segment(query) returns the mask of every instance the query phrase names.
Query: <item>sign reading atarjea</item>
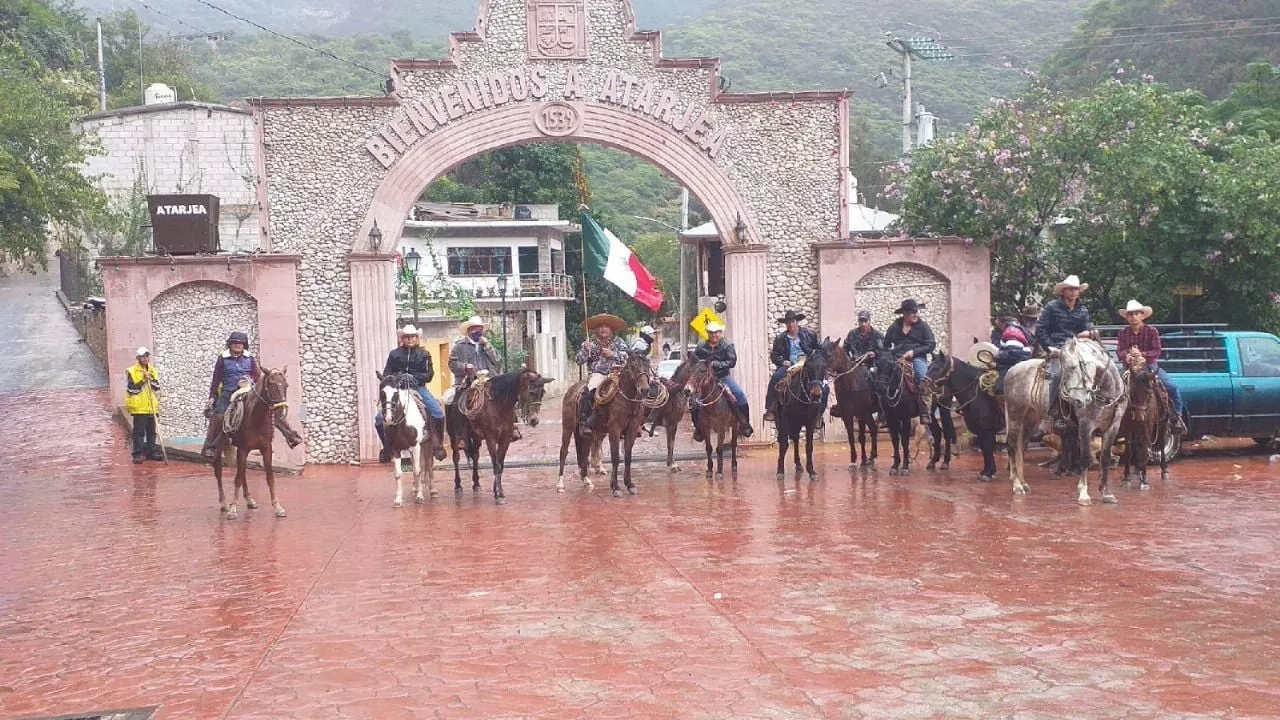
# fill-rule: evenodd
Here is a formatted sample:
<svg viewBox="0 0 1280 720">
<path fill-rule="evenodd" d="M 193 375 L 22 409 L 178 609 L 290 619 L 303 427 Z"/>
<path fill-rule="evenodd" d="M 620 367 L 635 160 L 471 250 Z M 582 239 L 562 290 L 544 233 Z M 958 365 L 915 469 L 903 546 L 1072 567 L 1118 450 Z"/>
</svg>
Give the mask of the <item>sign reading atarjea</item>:
<svg viewBox="0 0 1280 720">
<path fill-rule="evenodd" d="M 534 121 L 539 130 L 548 136 L 561 137 L 574 134 L 581 125 L 581 117 L 572 102 L 586 100 L 624 108 L 651 118 L 683 136 L 713 158 L 718 157 L 727 137 L 727 128 L 712 125 L 711 113 L 653 80 L 642 80 L 622 71 L 608 70 L 602 87 L 584 89 L 579 67 L 569 66 L 563 88 L 549 88 L 546 69 L 536 67 L 495 72 L 433 89 L 421 97 L 407 100 L 401 105 L 406 113 L 380 128 L 366 144 L 367 151 L 386 168 L 390 168 L 414 145 L 440 127 L 481 111 L 514 103 L 527 102 L 534 106 Z"/>
</svg>

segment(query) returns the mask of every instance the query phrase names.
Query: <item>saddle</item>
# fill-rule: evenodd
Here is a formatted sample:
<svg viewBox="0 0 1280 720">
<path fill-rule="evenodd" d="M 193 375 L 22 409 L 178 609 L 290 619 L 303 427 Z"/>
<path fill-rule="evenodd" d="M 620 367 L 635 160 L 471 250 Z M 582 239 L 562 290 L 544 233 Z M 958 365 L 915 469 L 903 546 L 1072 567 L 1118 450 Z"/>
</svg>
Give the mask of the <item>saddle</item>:
<svg viewBox="0 0 1280 720">
<path fill-rule="evenodd" d="M 242 378 L 237 388 L 230 397 L 228 406 L 224 412 L 222 420 L 223 432 L 228 434 L 236 432 L 240 427 L 243 421 L 247 397 L 251 390 L 250 381 Z"/>
<path fill-rule="evenodd" d="M 788 368 L 776 386 L 776 390 L 784 391 L 795 375 L 799 374 L 803 370 L 806 358 L 803 355 L 799 360 Z"/>
</svg>

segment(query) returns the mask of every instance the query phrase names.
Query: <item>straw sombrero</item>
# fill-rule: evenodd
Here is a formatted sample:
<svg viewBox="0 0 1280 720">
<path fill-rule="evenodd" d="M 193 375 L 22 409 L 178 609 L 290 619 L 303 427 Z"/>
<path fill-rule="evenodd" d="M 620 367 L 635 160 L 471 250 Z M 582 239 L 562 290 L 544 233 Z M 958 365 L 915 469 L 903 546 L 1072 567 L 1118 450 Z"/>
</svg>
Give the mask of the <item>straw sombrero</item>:
<svg viewBox="0 0 1280 720">
<path fill-rule="evenodd" d="M 605 313 L 601 313 L 593 316 L 587 319 L 584 324 L 585 328 L 589 331 L 593 331 L 602 325 L 610 327 L 615 333 L 620 332 L 626 328 L 626 323 L 620 318 L 614 315 Z"/>
<path fill-rule="evenodd" d="M 1064 289 L 1079 289 L 1082 293 L 1087 291 L 1089 287 L 1089 283 L 1081 283 L 1077 275 L 1069 275 L 1061 282 L 1056 285 L 1054 289 L 1055 294 L 1061 294 Z"/>
<path fill-rule="evenodd" d="M 1152 307 L 1144 305 L 1135 299 L 1129 301 L 1122 312 L 1125 317 L 1134 312 L 1141 312 L 1144 320 L 1150 317 L 1153 313 Z"/>
<path fill-rule="evenodd" d="M 477 315 L 473 315 L 473 316 L 459 324 L 459 331 L 461 335 L 468 335 L 471 328 L 478 326 L 483 329 L 487 328 L 486 323 Z"/>
</svg>

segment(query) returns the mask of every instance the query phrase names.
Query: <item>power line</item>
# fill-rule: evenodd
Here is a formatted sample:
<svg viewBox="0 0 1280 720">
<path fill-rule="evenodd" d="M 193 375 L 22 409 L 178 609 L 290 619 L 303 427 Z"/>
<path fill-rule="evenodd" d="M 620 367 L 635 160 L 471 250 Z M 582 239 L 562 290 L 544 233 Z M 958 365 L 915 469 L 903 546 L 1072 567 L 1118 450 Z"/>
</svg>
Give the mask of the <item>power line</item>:
<svg viewBox="0 0 1280 720">
<path fill-rule="evenodd" d="M 1218 35 L 1229 36 L 1234 33 L 1247 32 L 1251 31 L 1280 29 L 1280 22 L 1269 22 L 1262 24 L 1238 27 L 1205 28 L 1115 36 L 1108 36 L 1096 38 L 1101 42 L 1108 43 L 1118 46 L 1130 44 L 1134 44 L 1129 41 L 1138 41 L 1150 38 L 1160 38 L 1168 36 L 1175 36 L 1197 34 L 1209 34 L 1202 37 L 1217 37 Z M 967 47 L 963 45 L 954 46 L 963 49 Z M 1020 41 L 1020 44 L 1028 44 L 1029 41 Z"/>
<path fill-rule="evenodd" d="M 1136 30 L 1161 30 L 1167 28 L 1186 27 L 1196 25 L 1226 25 L 1249 22 L 1267 22 L 1280 21 L 1280 16 L 1258 16 L 1219 20 L 1190 21 L 1175 23 L 1127 26 L 1108 28 L 1098 28 L 1098 30 L 1106 30 L 1113 33 Z M 1005 40 L 1009 37 L 1004 34 L 998 34 L 949 37 L 944 33 L 934 30 L 939 37 L 939 41 L 949 43 L 968 40 L 999 39 Z M 1200 30 L 1207 31 L 1229 29 L 1225 28 L 1204 27 Z M 1131 37 L 1140 37 L 1147 34 L 1133 33 Z M 1022 40 L 1017 42 L 1036 42 L 1032 40 Z"/>
<path fill-rule="evenodd" d="M 1099 50 L 1111 48 L 1127 48 L 1136 46 L 1153 45 L 1201 40 L 1214 40 L 1237 39 L 1280 35 L 1280 25 L 1273 28 L 1257 28 L 1257 30 L 1267 30 L 1262 32 L 1191 37 L 1168 38 L 1157 40 L 1108 44 L 1096 44 L 1058 47 L 1055 51 L 1082 50 Z M 1004 54 L 1011 48 L 1005 48 L 985 52 L 965 53 L 957 53 L 956 58 L 975 57 L 985 57 Z"/>
<path fill-rule="evenodd" d="M 293 37 L 272 30 L 258 23 L 230 12 L 206 0 L 195 0 L 197 2 L 237 20 L 244 22 L 272 35 L 286 40 L 315 52 L 369 73 L 377 77 L 381 80 L 386 78 L 386 74 L 372 69 L 360 63 L 343 58 L 327 50 L 312 46 Z"/>
</svg>

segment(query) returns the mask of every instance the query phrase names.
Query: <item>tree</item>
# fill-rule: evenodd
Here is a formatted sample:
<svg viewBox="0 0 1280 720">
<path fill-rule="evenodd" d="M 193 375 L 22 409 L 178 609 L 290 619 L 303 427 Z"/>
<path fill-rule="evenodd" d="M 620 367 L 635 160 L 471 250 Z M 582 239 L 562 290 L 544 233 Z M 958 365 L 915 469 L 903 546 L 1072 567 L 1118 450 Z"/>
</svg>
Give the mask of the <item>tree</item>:
<svg viewBox="0 0 1280 720">
<path fill-rule="evenodd" d="M 143 89 L 153 83 L 162 83 L 174 88 L 178 100 L 196 100 L 213 103 L 219 99 L 212 90 L 196 79 L 192 57 L 176 38 L 148 39 L 151 31 L 132 10 L 109 13 L 103 19 L 104 64 L 109 108 L 129 107 L 143 104 Z"/>
</svg>

